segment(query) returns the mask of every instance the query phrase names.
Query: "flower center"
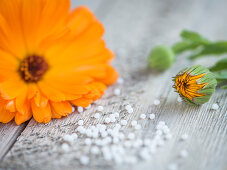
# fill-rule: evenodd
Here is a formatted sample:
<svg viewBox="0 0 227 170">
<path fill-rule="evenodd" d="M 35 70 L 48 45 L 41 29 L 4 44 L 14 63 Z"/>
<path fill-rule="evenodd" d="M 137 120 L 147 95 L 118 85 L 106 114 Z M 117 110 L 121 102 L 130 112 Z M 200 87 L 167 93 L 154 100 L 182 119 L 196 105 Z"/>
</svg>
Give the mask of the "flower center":
<svg viewBox="0 0 227 170">
<path fill-rule="evenodd" d="M 181 96 L 183 96 L 189 98 L 191 100 L 196 97 L 200 97 L 205 95 L 200 93 L 198 91 L 203 88 L 206 84 L 207 83 L 199 84 L 197 83 L 197 79 L 198 80 L 206 74 L 204 74 L 193 76 L 191 75 L 186 72 L 184 74 L 178 75 L 176 77 L 176 82 L 174 86 Z"/>
<path fill-rule="evenodd" d="M 19 70 L 19 72 L 22 78 L 25 82 L 37 82 L 41 79 L 44 74 L 48 69 L 49 66 L 48 65 L 44 58 L 40 56 L 35 55 L 31 55 L 27 57 L 20 63 Z"/>
</svg>

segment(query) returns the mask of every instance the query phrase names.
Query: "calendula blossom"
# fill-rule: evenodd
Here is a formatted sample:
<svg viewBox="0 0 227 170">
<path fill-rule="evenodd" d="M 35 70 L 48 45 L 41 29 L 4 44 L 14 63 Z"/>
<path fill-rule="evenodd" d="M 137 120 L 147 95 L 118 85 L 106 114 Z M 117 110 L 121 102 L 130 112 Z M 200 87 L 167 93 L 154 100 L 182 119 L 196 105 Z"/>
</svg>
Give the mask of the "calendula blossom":
<svg viewBox="0 0 227 170">
<path fill-rule="evenodd" d="M 177 74 L 174 78 L 173 80 L 174 82 L 174 86 L 173 86 L 183 99 L 187 102 L 191 104 L 200 105 L 205 103 L 208 102 L 212 94 L 214 93 L 217 82 L 215 78 L 215 75 L 206 68 L 203 66 L 199 65 L 195 65 L 191 67 L 186 69 L 185 69 Z"/>
<path fill-rule="evenodd" d="M 47 123 L 53 118 L 59 118 L 66 116 L 72 112 L 72 105 L 85 107 L 102 96 L 107 86 L 115 82 L 118 76 L 117 73 L 110 63 L 114 56 L 112 52 L 106 48 L 103 38 L 104 29 L 102 25 L 87 7 L 79 7 L 70 11 L 70 0 L 1 0 L 0 3 L 0 122 L 6 123 L 10 121 L 14 118 L 18 125 L 28 120 L 33 117 L 37 122 Z"/>
</svg>

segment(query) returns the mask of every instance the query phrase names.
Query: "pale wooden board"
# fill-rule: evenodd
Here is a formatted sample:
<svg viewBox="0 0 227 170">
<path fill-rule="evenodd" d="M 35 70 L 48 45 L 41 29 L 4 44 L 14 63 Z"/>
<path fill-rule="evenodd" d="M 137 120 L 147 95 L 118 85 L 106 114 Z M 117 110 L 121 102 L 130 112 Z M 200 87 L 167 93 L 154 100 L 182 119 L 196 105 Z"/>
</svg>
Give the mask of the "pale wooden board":
<svg viewBox="0 0 227 170">
<path fill-rule="evenodd" d="M 141 113 L 149 113 L 154 112 L 157 118 L 153 121 L 148 120 L 143 122 L 141 131 L 137 132 L 137 136 L 150 137 L 154 132 L 154 128 L 157 122 L 161 120 L 166 121 L 173 134 L 173 139 L 156 154 L 151 161 L 142 161 L 133 166 L 127 165 L 116 166 L 112 164 L 95 158 L 88 167 L 81 166 L 76 159 L 81 154 L 74 151 L 70 154 L 63 154 L 60 149 L 61 137 L 62 135 L 74 132 L 77 126 L 77 120 L 84 119 L 87 126 L 98 122 L 90 117 L 96 111 L 96 106 L 82 114 L 72 114 L 67 118 L 59 120 L 54 120 L 45 125 L 38 124 L 32 119 L 11 150 L 0 164 L 1 168 L 24 169 L 104 169 L 132 169 L 139 170 L 154 169 L 159 170 L 166 169 L 168 164 L 174 162 L 178 163 L 181 169 L 186 170 L 190 170 L 194 169 L 199 170 L 226 170 L 227 166 L 227 96 L 227 92 L 219 89 L 212 98 L 210 102 L 200 107 L 193 107 L 176 101 L 178 95 L 173 92 L 171 78 L 181 69 L 187 66 L 199 63 L 206 65 L 210 65 L 215 61 L 213 58 L 207 59 L 201 59 L 194 62 L 190 62 L 183 57 L 185 56 L 180 56 L 172 68 L 166 72 L 159 74 L 146 69 L 146 58 L 151 47 L 160 43 L 165 43 L 170 44 L 178 40 L 180 30 L 187 28 L 196 30 L 204 34 L 212 39 L 227 39 L 226 26 L 226 21 L 227 13 L 225 8 L 227 4 L 225 0 L 211 1 L 196 1 L 198 0 L 188 1 L 175 0 L 169 1 L 145 0 L 141 1 L 133 0 L 103 1 L 101 4 L 97 6 L 96 15 L 103 22 L 106 29 L 106 33 L 105 38 L 109 47 L 116 53 L 116 58 L 114 64 L 125 81 L 124 85 L 115 85 L 109 88 L 105 96 L 97 102 L 105 106 L 105 112 L 120 111 L 123 104 L 128 103 L 133 105 L 135 112 L 132 114 L 126 114 L 125 118 L 129 120 L 138 118 Z M 189 153 L 189 157 L 185 159 L 179 159 L 178 155 L 181 149 L 187 149 Z M 184 143 L 178 141 L 182 133 L 187 133 L 190 137 L 188 141 Z M 114 87 L 118 87 L 122 89 L 122 95 L 118 97 L 112 95 Z M 219 111 L 211 111 L 211 105 L 216 102 L 220 105 Z M 159 106 L 155 106 L 151 103 L 157 98 L 162 102 Z M 130 126 L 126 126 L 125 131 L 130 130 Z M 99 122 L 104 122 L 102 118 Z"/>
</svg>

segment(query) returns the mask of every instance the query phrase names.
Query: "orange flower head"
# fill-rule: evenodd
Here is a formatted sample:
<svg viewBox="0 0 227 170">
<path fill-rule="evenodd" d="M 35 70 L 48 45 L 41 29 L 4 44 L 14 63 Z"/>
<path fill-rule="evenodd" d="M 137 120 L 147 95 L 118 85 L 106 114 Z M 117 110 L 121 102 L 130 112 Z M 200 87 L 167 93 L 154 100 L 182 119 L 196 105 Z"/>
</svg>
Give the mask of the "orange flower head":
<svg viewBox="0 0 227 170">
<path fill-rule="evenodd" d="M 212 73 L 206 68 L 200 65 L 195 65 L 188 69 L 186 69 L 178 73 L 174 79 L 174 86 L 173 86 L 183 99 L 187 102 L 193 104 L 199 105 L 209 101 L 210 98 L 215 89 L 217 83 L 214 74 Z"/>
<path fill-rule="evenodd" d="M 66 116 L 72 112 L 72 105 L 85 107 L 102 96 L 107 86 L 112 84 L 117 80 L 118 74 L 110 64 L 114 56 L 112 52 L 106 48 L 103 38 L 104 29 L 102 25 L 88 8 L 83 6 L 70 10 L 70 0 L 0 0 L 0 106 L 0 122 L 6 123 L 10 121 L 14 118 L 18 125 L 28 120 L 33 117 L 37 122 L 44 123 L 50 122 L 51 118 L 59 118 Z"/>
</svg>

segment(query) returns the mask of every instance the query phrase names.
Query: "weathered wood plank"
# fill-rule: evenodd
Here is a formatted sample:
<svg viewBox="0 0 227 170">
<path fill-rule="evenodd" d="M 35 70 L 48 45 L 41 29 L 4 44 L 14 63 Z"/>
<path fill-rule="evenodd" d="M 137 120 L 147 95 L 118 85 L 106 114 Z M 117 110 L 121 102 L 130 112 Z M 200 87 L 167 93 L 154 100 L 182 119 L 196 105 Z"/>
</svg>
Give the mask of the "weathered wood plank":
<svg viewBox="0 0 227 170">
<path fill-rule="evenodd" d="M 136 136 L 148 137 L 153 135 L 155 125 L 158 121 L 163 120 L 169 125 L 173 135 L 173 139 L 165 146 L 149 161 L 142 161 L 133 166 L 125 165 L 116 166 L 101 160 L 97 158 L 92 160 L 90 165 L 86 167 L 80 165 L 77 160 L 82 154 L 78 148 L 83 141 L 79 140 L 77 145 L 73 146 L 72 152 L 65 154 L 61 152 L 60 146 L 61 142 L 60 137 L 65 134 L 71 133 L 76 131 L 78 119 L 83 119 L 88 126 L 98 123 L 90 117 L 96 111 L 95 104 L 91 109 L 86 111 L 82 114 L 72 114 L 68 118 L 59 120 L 54 120 L 47 125 L 37 124 L 33 119 L 29 124 L 19 138 L 12 149 L 5 158 L 0 167 L 4 168 L 9 167 L 13 169 L 48 169 L 52 168 L 59 169 L 131 169 L 139 170 L 144 169 L 155 169 L 159 170 L 166 169 L 168 164 L 172 162 L 179 163 L 180 169 L 189 170 L 195 169 L 198 170 L 222 170 L 226 169 L 227 155 L 227 92 L 222 90 L 217 90 L 211 101 L 201 107 L 195 107 L 189 106 L 183 103 L 176 103 L 177 96 L 173 91 L 171 87 L 171 78 L 178 71 L 184 67 L 202 62 L 206 65 L 211 65 L 214 59 L 201 59 L 195 62 L 188 61 L 181 55 L 171 69 L 161 74 L 151 72 L 146 69 L 146 57 L 151 47 L 159 43 L 171 43 L 176 41 L 181 29 L 186 28 L 197 30 L 214 39 L 227 39 L 227 34 L 224 28 L 227 26 L 225 19 L 227 15 L 225 8 L 227 4 L 224 0 L 212 1 L 183 1 L 179 0 L 165 1 L 146 0 L 142 1 L 132 0 L 121 1 L 103 1 L 96 12 L 99 19 L 104 23 L 106 30 L 106 34 L 105 38 L 110 48 L 114 50 L 116 54 L 116 58 L 114 64 L 126 82 L 123 86 L 117 85 L 110 87 L 105 95 L 98 103 L 105 106 L 105 112 L 120 111 L 122 105 L 126 103 L 132 104 L 134 108 L 134 113 L 125 115 L 124 118 L 128 120 L 137 119 L 141 113 L 149 113 L 154 112 L 157 117 L 155 121 L 148 120 L 141 122 L 143 127 L 141 131 L 136 132 Z M 178 155 L 181 149 L 187 149 L 190 156 L 186 159 L 179 159 Z M 121 97 L 112 96 L 113 88 L 120 87 L 122 91 Z M 189 134 L 189 139 L 186 143 L 179 142 L 179 138 L 184 133 Z M 212 104 L 217 102 L 221 107 L 217 112 L 210 109 Z M 161 99 L 161 103 L 158 107 L 152 104 L 155 98 Z M 125 131 L 130 131 L 130 126 L 125 126 Z M 104 122 L 102 117 L 98 122 Z"/>
<path fill-rule="evenodd" d="M 12 146 L 16 140 L 17 138 L 21 133 L 24 129 L 26 127 L 27 123 L 22 124 L 21 126 L 18 126 L 13 122 L 6 124 L 0 124 L 0 155 L 0 161 L 9 150 Z"/>
</svg>

